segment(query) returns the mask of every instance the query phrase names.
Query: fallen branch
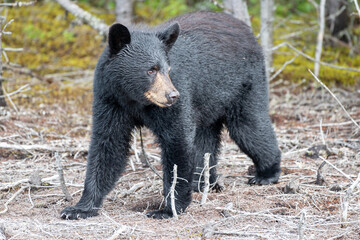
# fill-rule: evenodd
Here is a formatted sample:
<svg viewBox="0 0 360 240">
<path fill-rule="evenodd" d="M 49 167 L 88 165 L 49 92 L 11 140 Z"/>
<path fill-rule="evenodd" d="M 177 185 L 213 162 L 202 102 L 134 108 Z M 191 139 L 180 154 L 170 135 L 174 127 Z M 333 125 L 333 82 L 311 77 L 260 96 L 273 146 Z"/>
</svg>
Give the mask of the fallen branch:
<svg viewBox="0 0 360 240">
<path fill-rule="evenodd" d="M 24 183 L 29 183 L 29 179 L 22 179 L 20 180 L 15 182 L 4 186 L 2 187 L 0 187 L 0 191 L 5 191 L 10 189 L 15 188 L 20 185 Z"/>
<path fill-rule="evenodd" d="M 17 113 L 19 112 L 18 109 L 15 104 L 12 100 L 10 95 L 8 94 L 3 85 L 2 86 L 2 93 L 3 91 L 5 98 L 6 96 L 8 100 L 11 104 L 16 112 Z"/>
<path fill-rule="evenodd" d="M 28 91 L 32 88 L 28 85 L 30 84 L 25 84 L 25 85 L 21 87 L 15 91 L 11 92 L 12 93 L 7 93 L 7 95 L 6 96 L 2 95 L 0 95 L 0 98 L 3 98 L 8 97 L 14 95 L 18 93 L 22 93 L 23 92 Z"/>
<path fill-rule="evenodd" d="M 4 186 L 0 187 L 0 191 L 6 191 L 10 189 L 15 188 L 22 184 L 29 183 L 29 184 L 31 183 L 30 179 L 22 179 L 12 183 L 10 183 Z M 58 174 L 57 174 L 51 177 L 41 179 L 41 183 L 44 183 L 53 185 L 55 183 L 49 182 L 56 179 L 58 179 Z"/>
<path fill-rule="evenodd" d="M 341 70 L 352 71 L 356 72 L 360 72 L 360 69 L 347 67 L 341 66 L 336 65 L 320 61 L 318 61 L 312 57 L 299 50 L 290 44 L 286 42 L 284 42 L 278 45 L 271 49 L 274 51 L 279 48 L 286 46 L 290 48 L 296 52 L 300 55 L 314 62 L 319 62 L 319 64 L 333 68 Z"/>
<path fill-rule="evenodd" d="M 353 122 L 351 121 L 346 121 L 348 122 L 336 123 L 326 123 L 324 124 L 323 122 L 322 126 L 325 127 L 334 127 L 343 126 L 351 124 L 353 124 Z M 321 125 L 317 124 L 315 125 L 310 125 L 307 127 L 318 127 Z M 360 122 L 360 119 L 357 119 L 354 121 L 359 122 Z"/>
<path fill-rule="evenodd" d="M 57 147 L 41 144 L 26 145 L 18 144 L 11 144 L 4 142 L 0 142 L 0 148 L 10 149 L 17 150 L 23 150 L 27 151 L 32 150 L 44 151 L 57 152 L 76 152 L 80 151 L 87 152 L 87 148 L 83 147 L 72 148 L 68 147 Z"/>
<path fill-rule="evenodd" d="M 11 198 L 7 201 L 6 202 L 4 205 L 4 210 L 0 212 L 0 214 L 5 214 L 8 210 L 8 204 L 12 202 L 15 198 L 27 188 L 31 186 L 22 186 L 17 192 L 13 194 Z"/>
<path fill-rule="evenodd" d="M 99 34 L 105 37 L 107 36 L 108 26 L 103 21 L 92 15 L 88 12 L 84 10 L 71 1 L 69 0 L 56 0 L 62 7 L 72 14 L 77 18 L 81 20 L 99 32 Z"/>
<path fill-rule="evenodd" d="M 33 5 L 37 2 L 36 1 L 26 2 L 21 2 L 17 1 L 13 3 L 0 3 L 0 6 L 3 7 L 3 6 L 6 7 L 17 7 L 28 6 Z"/>
</svg>

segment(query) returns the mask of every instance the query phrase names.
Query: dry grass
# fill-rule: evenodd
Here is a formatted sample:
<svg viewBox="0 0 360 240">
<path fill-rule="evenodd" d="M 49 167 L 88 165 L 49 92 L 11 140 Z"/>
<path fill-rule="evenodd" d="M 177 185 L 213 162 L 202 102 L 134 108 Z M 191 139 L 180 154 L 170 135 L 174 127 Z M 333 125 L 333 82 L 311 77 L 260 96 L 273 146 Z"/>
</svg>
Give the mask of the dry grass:
<svg viewBox="0 0 360 240">
<path fill-rule="evenodd" d="M 152 170 L 146 167 L 131 154 L 130 159 L 134 162 L 135 172 L 129 165 L 116 187 L 106 199 L 98 217 L 76 221 L 67 221 L 59 219 L 59 212 L 66 206 L 74 204 L 79 200 L 85 173 L 87 149 L 90 137 L 90 111 L 76 111 L 76 106 L 68 107 L 66 102 L 38 107 L 24 107 L 18 105 L 19 113 L 6 109 L 1 109 L 0 124 L 0 142 L 19 146 L 24 145 L 35 146 L 33 150 L 16 150 L 9 148 L 0 148 L 0 204 L 0 211 L 4 211 L 4 205 L 17 191 L 21 190 L 15 199 L 8 203 L 8 211 L 0 216 L 0 238 L 19 239 L 272 239 L 360 239 L 360 188 L 356 187 L 348 200 L 347 221 L 342 223 L 343 204 L 347 190 L 360 172 L 360 131 L 346 116 L 333 98 L 324 89 L 312 87 L 286 86 L 273 89 L 271 95 L 271 113 L 280 146 L 283 153 L 282 164 L 283 173 L 278 184 L 269 186 L 250 186 L 246 184 L 251 171 L 252 161 L 237 149 L 225 130 L 223 134 L 223 143 L 218 169 L 224 178 L 225 190 L 221 193 L 209 193 L 207 203 L 200 205 L 202 193 L 194 193 L 192 203 L 185 214 L 180 215 L 178 220 L 153 220 L 146 217 L 145 212 L 159 207 L 162 199 L 162 183 Z M 337 89 L 334 92 L 358 124 L 360 120 L 360 92 L 353 92 Z M 146 130 L 144 134 L 145 148 L 155 169 L 161 170 L 160 151 L 154 142 L 153 136 Z M 73 198 L 72 202 L 66 202 L 59 183 L 54 149 L 61 155 L 66 184 Z M 305 156 L 307 149 L 315 145 L 322 145 L 324 141 L 332 153 L 320 152 L 320 157 L 314 159 Z M 338 170 L 327 164 L 321 170 L 326 183 L 321 186 L 315 184 L 318 169 L 323 161 L 321 157 L 332 163 Z M 283 189 L 289 181 L 298 182 L 298 190 L 293 194 L 286 194 Z M 140 149 L 140 140 L 135 148 Z M 42 150 L 36 146 L 45 146 Z"/>
</svg>

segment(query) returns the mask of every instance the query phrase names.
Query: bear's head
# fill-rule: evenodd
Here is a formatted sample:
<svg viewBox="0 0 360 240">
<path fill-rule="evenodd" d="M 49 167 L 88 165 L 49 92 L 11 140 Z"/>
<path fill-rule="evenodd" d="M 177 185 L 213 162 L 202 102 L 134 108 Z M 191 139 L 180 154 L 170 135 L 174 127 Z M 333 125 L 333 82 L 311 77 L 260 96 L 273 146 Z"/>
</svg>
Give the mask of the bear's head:
<svg viewBox="0 0 360 240">
<path fill-rule="evenodd" d="M 112 89 L 117 94 L 121 93 L 126 95 L 126 97 L 143 105 L 147 105 L 154 104 L 161 107 L 168 107 L 175 103 L 180 95 L 169 77 L 170 65 L 168 58 L 168 53 L 175 42 L 180 32 L 180 28 L 178 23 L 172 23 L 164 29 L 156 32 L 146 31 L 134 31 L 130 33 L 127 27 L 119 23 L 115 23 L 109 28 L 108 45 L 109 57 L 107 69 L 107 78 Z"/>
</svg>

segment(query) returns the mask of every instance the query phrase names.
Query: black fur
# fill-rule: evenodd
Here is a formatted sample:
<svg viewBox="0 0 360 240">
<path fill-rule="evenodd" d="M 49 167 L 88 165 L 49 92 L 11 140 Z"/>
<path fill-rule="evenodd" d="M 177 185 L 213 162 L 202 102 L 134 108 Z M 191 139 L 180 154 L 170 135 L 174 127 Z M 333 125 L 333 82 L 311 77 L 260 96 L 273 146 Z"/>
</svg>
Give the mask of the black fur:
<svg viewBox="0 0 360 240">
<path fill-rule="evenodd" d="M 184 15 L 169 21 L 151 30 L 138 30 L 130 31 L 129 41 L 117 48 L 120 36 L 115 32 L 110 32 L 109 37 L 110 48 L 105 49 L 96 67 L 94 83 L 93 130 L 89 153 L 84 192 L 79 202 L 73 207 L 65 208 L 61 213 L 62 218 L 70 219 L 85 218 L 95 215 L 105 196 L 111 190 L 125 168 L 131 140 L 131 131 L 136 127 L 146 126 L 154 132 L 162 149 L 162 157 L 164 181 L 164 197 L 167 198 L 172 181 L 172 171 L 174 163 L 178 165 L 178 182 L 176 186 L 176 208 L 179 213 L 184 211 L 191 202 L 191 191 L 197 189 L 198 175 L 193 173 L 201 171 L 203 164 L 203 157 L 206 152 L 211 152 L 211 167 L 216 165 L 221 131 L 224 125 L 228 128 L 230 135 L 242 151 L 253 160 L 256 168 L 256 176 L 249 180 L 249 184 L 265 184 L 276 183 L 279 177 L 281 155 L 268 113 L 268 85 L 265 73 L 262 51 L 248 26 L 244 23 L 226 14 L 207 12 L 198 12 Z M 170 107 L 162 108 L 151 103 L 143 94 L 151 87 L 151 80 L 145 72 L 155 65 L 159 67 L 159 71 L 166 74 L 171 65 L 170 76 L 174 85 L 181 95 L 178 101 Z M 149 212 L 148 216 L 156 218 L 167 218 L 172 216 L 170 201 L 166 201 L 165 208 L 159 211 Z M 215 167 L 211 171 L 211 183 L 215 183 L 217 177 Z M 120 26 L 120 32 L 127 34 L 125 30 Z"/>
</svg>

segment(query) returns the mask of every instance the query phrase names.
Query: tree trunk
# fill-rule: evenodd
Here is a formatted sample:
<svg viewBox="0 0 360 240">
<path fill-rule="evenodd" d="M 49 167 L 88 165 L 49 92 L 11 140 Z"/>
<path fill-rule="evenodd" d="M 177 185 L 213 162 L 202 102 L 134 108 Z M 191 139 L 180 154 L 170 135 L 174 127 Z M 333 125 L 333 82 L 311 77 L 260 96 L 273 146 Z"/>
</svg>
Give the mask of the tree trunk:
<svg viewBox="0 0 360 240">
<path fill-rule="evenodd" d="M 230 14 L 236 18 L 237 18 L 243 21 L 249 26 L 251 27 L 251 23 L 250 18 L 248 11 L 246 0 L 224 0 L 223 2 L 224 4 L 225 12 Z"/>
<path fill-rule="evenodd" d="M 272 57 L 273 35 L 273 23 L 274 15 L 273 11 L 274 7 L 274 0 L 261 0 L 261 29 L 260 33 L 261 37 L 261 46 L 262 44 L 265 60 L 266 71 L 267 79 L 270 79 L 270 74 L 272 66 Z"/>
<path fill-rule="evenodd" d="M 133 19 L 133 1 L 131 0 L 116 0 L 116 6 L 115 10 L 116 16 L 116 21 L 126 26 L 130 25 L 132 23 Z"/>
<path fill-rule="evenodd" d="M 2 57 L 2 33 L 4 18 L 0 16 L 0 97 L 0 106 L 3 107 L 7 106 L 4 96 L 3 87 L 2 85 L 3 81 L 2 79 L 3 77 Z"/>
<path fill-rule="evenodd" d="M 323 41 L 325 26 L 325 8 L 326 0 L 321 0 L 320 3 L 319 23 L 319 30 L 317 39 L 317 43 L 315 55 L 315 59 L 316 61 L 314 67 L 314 74 L 317 76 L 319 76 L 320 68 L 320 62 L 322 50 Z"/>
</svg>

